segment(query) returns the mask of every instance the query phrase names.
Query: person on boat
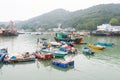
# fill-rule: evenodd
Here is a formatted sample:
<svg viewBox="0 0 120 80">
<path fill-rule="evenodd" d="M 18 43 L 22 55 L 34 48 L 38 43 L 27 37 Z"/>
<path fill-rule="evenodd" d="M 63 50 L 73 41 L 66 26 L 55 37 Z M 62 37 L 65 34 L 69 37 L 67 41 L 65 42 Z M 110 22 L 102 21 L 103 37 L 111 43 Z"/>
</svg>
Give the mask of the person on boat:
<svg viewBox="0 0 120 80">
<path fill-rule="evenodd" d="M 30 56 L 29 52 L 26 52 L 24 58 L 25 56 L 25 58 Z"/>
<path fill-rule="evenodd" d="M 2 55 L 3 54 L 0 54 L 0 58 Z"/>
</svg>

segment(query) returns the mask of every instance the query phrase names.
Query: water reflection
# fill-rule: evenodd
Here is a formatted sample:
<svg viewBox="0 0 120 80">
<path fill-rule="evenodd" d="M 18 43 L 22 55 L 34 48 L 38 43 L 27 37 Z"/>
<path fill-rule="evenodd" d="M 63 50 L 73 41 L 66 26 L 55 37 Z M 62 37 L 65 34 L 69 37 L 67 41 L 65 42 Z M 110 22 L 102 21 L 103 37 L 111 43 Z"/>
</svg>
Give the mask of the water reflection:
<svg viewBox="0 0 120 80">
<path fill-rule="evenodd" d="M 51 62 L 51 60 L 38 60 L 40 59 L 36 60 L 36 65 L 38 69 L 39 69 L 41 65 L 45 67 L 46 67 L 50 66 Z"/>
<path fill-rule="evenodd" d="M 110 36 L 112 37 L 108 36 L 110 37 L 102 36 L 93 36 L 87 37 L 86 35 L 85 39 L 88 43 L 88 41 L 91 43 L 100 42 L 113 43 L 115 44 L 120 43 L 120 42 L 118 42 L 120 39 L 120 37 L 116 37 Z"/>
<path fill-rule="evenodd" d="M 4 65 L 0 63 L 0 71 L 2 68 L 3 66 Z"/>
<path fill-rule="evenodd" d="M 89 59 L 95 56 L 95 54 L 89 55 L 91 54 L 85 54 L 83 53 L 84 56 L 88 59 Z"/>
<path fill-rule="evenodd" d="M 53 65 L 51 65 L 51 69 L 54 69 L 60 71 L 66 72 L 71 70 L 75 68 L 74 67 L 70 67 L 66 69 L 65 68 L 61 68 Z"/>
<path fill-rule="evenodd" d="M 15 68 L 17 66 L 21 66 L 19 65 L 26 66 L 24 65 L 34 64 L 36 62 L 33 61 L 29 61 L 31 62 L 19 62 L 7 64 L 2 64 L 6 66 L 11 66 Z"/>
</svg>

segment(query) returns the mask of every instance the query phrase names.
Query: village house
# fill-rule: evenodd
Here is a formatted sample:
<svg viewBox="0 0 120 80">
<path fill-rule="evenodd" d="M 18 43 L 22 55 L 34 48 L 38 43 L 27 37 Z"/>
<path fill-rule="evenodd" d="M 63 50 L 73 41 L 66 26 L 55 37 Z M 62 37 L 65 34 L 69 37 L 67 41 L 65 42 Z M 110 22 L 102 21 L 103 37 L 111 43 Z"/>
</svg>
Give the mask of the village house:
<svg viewBox="0 0 120 80">
<path fill-rule="evenodd" d="M 115 32 L 120 32 L 120 26 L 113 26 L 109 24 L 103 24 L 98 26 L 97 27 L 97 31 L 102 31 Z"/>
</svg>

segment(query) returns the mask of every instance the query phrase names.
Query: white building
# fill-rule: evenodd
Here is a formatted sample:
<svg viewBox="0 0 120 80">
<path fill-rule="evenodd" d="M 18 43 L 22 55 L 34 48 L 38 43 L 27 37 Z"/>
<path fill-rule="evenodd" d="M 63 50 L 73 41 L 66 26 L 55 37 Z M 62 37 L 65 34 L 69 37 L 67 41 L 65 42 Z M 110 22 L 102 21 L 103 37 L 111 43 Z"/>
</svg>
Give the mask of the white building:
<svg viewBox="0 0 120 80">
<path fill-rule="evenodd" d="M 105 31 L 116 32 L 120 31 L 120 26 L 113 26 L 109 24 L 103 24 L 99 26 L 97 26 L 97 31 Z"/>
</svg>

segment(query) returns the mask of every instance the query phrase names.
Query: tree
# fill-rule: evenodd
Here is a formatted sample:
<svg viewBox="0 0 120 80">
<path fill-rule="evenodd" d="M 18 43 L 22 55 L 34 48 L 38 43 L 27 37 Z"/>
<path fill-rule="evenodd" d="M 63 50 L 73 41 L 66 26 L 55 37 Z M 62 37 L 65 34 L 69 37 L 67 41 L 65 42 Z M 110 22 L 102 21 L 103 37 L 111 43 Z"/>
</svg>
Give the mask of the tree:
<svg viewBox="0 0 120 80">
<path fill-rule="evenodd" d="M 119 24 L 119 20 L 116 18 L 112 18 L 109 22 L 109 24 L 114 25 L 118 25 Z"/>
</svg>

